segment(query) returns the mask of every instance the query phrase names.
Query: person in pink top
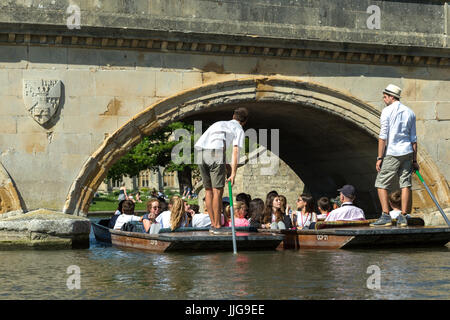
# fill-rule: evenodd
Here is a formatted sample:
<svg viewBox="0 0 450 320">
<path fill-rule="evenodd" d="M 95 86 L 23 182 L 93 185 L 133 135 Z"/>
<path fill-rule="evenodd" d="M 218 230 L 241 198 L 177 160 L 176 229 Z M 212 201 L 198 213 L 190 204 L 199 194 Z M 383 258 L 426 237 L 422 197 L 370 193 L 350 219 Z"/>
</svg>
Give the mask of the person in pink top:
<svg viewBox="0 0 450 320">
<path fill-rule="evenodd" d="M 356 207 L 353 203 L 356 197 L 356 191 L 354 186 L 350 185 L 345 185 L 340 189 L 337 190 L 340 192 L 340 200 L 342 204 L 340 208 L 332 210 L 326 218 L 325 221 L 350 221 L 365 220 L 364 211 L 360 208 Z"/>
<path fill-rule="evenodd" d="M 234 219 L 235 227 L 247 227 L 251 224 L 249 222 L 245 217 L 248 209 L 245 203 L 241 201 L 236 201 L 233 206 L 234 210 Z M 229 216 L 231 215 L 231 211 L 230 206 L 226 206 L 227 215 Z M 229 225 L 227 226 L 231 226 L 231 219 L 229 221 Z"/>
</svg>

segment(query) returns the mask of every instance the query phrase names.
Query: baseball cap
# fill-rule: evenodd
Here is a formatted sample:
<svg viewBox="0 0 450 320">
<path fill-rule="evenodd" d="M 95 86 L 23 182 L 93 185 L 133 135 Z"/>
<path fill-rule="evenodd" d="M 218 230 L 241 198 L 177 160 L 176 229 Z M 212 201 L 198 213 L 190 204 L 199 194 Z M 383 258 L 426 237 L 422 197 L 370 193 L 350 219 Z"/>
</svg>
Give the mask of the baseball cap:
<svg viewBox="0 0 450 320">
<path fill-rule="evenodd" d="M 337 190 L 342 193 L 345 196 L 350 198 L 355 196 L 356 191 L 354 186 L 352 185 L 345 185 L 341 188 Z"/>
</svg>

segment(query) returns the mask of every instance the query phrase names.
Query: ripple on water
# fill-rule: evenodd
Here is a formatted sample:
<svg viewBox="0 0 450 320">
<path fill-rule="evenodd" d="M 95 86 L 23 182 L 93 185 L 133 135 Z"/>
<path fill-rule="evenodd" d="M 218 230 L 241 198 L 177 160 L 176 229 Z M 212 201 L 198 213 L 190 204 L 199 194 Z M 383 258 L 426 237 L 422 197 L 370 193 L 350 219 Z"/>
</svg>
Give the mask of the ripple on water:
<svg viewBox="0 0 450 320">
<path fill-rule="evenodd" d="M 218 253 L 159 254 L 122 250 L 93 241 L 91 247 L 84 250 L 35 251 L 0 251 L 0 276 L 3 280 L 0 289 L 0 299 L 446 299 L 450 299 L 449 247 L 435 249 L 359 250 L 348 251 L 340 250 L 309 250 L 276 252 L 238 252 L 237 256 L 230 252 Z M 72 265 L 79 265 L 81 273 L 81 290 L 69 290 L 67 286 L 67 268 Z M 381 290 L 371 290 L 367 288 L 367 281 L 370 275 L 366 269 L 373 264 L 380 268 Z"/>
</svg>

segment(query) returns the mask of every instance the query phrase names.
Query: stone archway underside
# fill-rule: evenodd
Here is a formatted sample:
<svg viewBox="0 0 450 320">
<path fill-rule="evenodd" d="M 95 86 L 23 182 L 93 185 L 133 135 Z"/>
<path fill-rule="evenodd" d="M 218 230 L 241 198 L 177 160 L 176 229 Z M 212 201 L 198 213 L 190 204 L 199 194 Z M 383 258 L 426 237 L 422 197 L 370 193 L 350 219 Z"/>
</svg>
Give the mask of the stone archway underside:
<svg viewBox="0 0 450 320">
<path fill-rule="evenodd" d="M 19 196 L 17 191 L 11 178 L 1 163 L 0 164 L 0 215 L 7 212 L 19 210 L 23 210 L 21 204 Z"/>
<path fill-rule="evenodd" d="M 230 118 L 230 110 L 237 106 L 245 106 L 250 109 L 251 119 L 248 125 L 253 128 L 280 128 L 280 157 L 289 164 L 311 190 L 321 190 L 329 196 L 342 183 L 354 183 L 364 196 L 362 198 L 366 203 L 373 202 L 374 163 L 373 159 L 376 155 L 376 141 L 379 130 L 379 112 L 372 106 L 356 98 L 318 84 L 281 77 L 254 77 L 243 79 L 212 83 L 185 91 L 156 103 L 138 114 L 107 138 L 99 148 L 84 164 L 78 176 L 70 188 L 63 211 L 72 214 L 86 214 L 94 193 L 105 177 L 109 168 L 141 140 L 144 136 L 148 135 L 171 122 L 183 119 L 211 121 Z M 450 192 L 446 181 L 429 156 L 419 148 L 418 158 L 422 173 L 438 200 L 444 205 L 450 205 Z M 434 205 L 425 195 L 424 189 L 419 187 L 415 192 L 418 196 L 414 197 L 414 207 L 419 207 L 423 210 L 430 210 Z"/>
</svg>

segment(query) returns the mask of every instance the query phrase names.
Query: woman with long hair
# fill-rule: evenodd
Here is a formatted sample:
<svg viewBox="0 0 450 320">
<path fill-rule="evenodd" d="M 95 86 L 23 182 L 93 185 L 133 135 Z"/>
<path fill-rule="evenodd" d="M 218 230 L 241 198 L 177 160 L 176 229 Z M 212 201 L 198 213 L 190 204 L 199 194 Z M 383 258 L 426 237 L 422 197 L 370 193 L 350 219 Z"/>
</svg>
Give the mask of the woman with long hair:
<svg viewBox="0 0 450 320">
<path fill-rule="evenodd" d="M 313 223 L 317 222 L 317 215 L 314 211 L 314 200 L 312 196 L 307 194 L 303 194 L 298 197 L 297 203 L 297 207 L 299 211 L 297 214 L 297 229 L 308 229 L 311 225 Z"/>
<path fill-rule="evenodd" d="M 245 217 L 247 213 L 247 208 L 246 204 L 242 201 L 237 201 L 233 204 L 234 214 L 234 222 L 236 227 L 245 227 L 249 226 L 249 222 L 248 221 Z M 231 216 L 231 210 L 229 205 L 228 205 L 225 210 L 228 216 L 232 217 Z"/>
<path fill-rule="evenodd" d="M 286 229 L 286 225 L 284 221 L 284 215 L 281 209 L 281 201 L 278 195 L 274 193 L 269 193 L 266 200 L 264 211 L 263 226 L 264 228 L 279 229 Z"/>
<path fill-rule="evenodd" d="M 173 196 L 170 201 L 169 204 L 171 207 L 170 223 L 170 227 L 172 231 L 180 227 L 187 227 L 188 225 L 188 220 L 187 215 L 185 211 L 185 207 L 184 202 L 181 198 L 177 196 Z"/>
<path fill-rule="evenodd" d="M 172 231 L 180 227 L 188 227 L 188 220 L 186 212 L 185 214 L 185 209 L 183 200 L 178 196 L 174 196 L 169 201 L 168 210 L 163 212 L 157 217 L 156 222 L 160 223 L 162 228 L 170 228 Z"/>
<path fill-rule="evenodd" d="M 249 214 L 250 218 L 249 219 L 250 227 L 261 228 L 262 224 L 263 224 L 264 210 L 264 202 L 263 200 L 259 198 L 254 198 L 256 199 L 251 200 L 249 204 Z"/>
</svg>

